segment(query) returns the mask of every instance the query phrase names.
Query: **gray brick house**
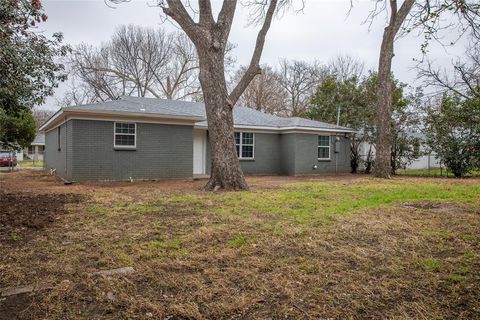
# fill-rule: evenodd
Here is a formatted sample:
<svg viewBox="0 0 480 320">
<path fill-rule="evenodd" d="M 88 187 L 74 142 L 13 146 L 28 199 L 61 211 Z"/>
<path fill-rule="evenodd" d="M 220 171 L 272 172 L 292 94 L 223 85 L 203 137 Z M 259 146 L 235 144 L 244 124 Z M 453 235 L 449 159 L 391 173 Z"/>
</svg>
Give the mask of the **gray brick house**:
<svg viewBox="0 0 480 320">
<path fill-rule="evenodd" d="M 208 140 L 208 129 L 204 105 L 199 103 L 148 98 L 122 97 L 115 101 L 62 108 L 39 129 L 45 132 L 45 150 L 44 161 L 47 169 L 54 169 L 56 174 L 66 179 L 76 181 L 99 180 L 158 179 L 191 178 L 208 174 L 210 169 L 210 150 Z M 234 107 L 235 139 L 241 165 L 245 174 L 296 175 L 335 172 L 348 172 L 350 168 L 349 134 L 353 129 L 301 118 L 284 118 L 243 107 Z"/>
</svg>

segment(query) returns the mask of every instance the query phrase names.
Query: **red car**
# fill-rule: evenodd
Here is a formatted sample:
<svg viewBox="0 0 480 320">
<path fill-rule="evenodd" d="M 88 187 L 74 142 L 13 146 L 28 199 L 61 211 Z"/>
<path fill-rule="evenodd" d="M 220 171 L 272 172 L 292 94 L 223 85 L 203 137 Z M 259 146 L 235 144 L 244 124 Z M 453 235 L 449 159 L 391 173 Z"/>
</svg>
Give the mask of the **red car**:
<svg viewBox="0 0 480 320">
<path fill-rule="evenodd" d="M 6 151 L 4 150 L 0 150 L 0 167 L 7 166 L 16 166 L 17 164 L 17 160 L 15 152 Z"/>
</svg>

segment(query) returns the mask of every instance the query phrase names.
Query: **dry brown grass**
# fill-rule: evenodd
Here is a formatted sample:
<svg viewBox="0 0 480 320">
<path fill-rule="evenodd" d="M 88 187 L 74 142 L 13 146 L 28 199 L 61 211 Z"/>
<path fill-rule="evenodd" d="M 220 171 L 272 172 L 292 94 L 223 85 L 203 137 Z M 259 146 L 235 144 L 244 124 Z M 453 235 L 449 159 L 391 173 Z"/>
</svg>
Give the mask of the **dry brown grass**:
<svg viewBox="0 0 480 320">
<path fill-rule="evenodd" d="M 336 215 L 326 223 L 296 223 L 288 216 L 261 211 L 245 212 L 245 217 L 216 210 L 220 199 L 203 195 L 201 188 L 204 182 L 152 182 L 128 184 L 87 184 L 66 186 L 37 172 L 28 171 L 1 176 L 0 192 L 69 193 L 83 194 L 81 203 L 66 204 L 66 212 L 57 214 L 50 224 L 39 230 L 17 227 L 14 238 L 5 239 L 0 248 L 0 287 L 34 284 L 49 284 L 53 289 L 0 299 L 0 319 L 20 318 L 25 319 L 346 319 L 480 319 L 480 214 L 478 206 L 451 202 L 418 201 L 410 203 L 397 203 L 374 209 L 361 209 L 350 215 Z M 249 180 L 255 190 L 279 188 L 285 183 L 325 181 L 348 185 L 377 183 L 374 179 L 346 176 L 339 182 L 330 177 L 312 178 L 254 177 Z M 136 273 L 121 276 L 87 276 L 90 272 L 132 265 Z M 453 188 L 459 182 L 434 180 Z M 188 199 L 191 194 L 200 196 L 202 201 Z M 465 184 L 478 185 L 480 181 L 468 180 Z"/>
</svg>

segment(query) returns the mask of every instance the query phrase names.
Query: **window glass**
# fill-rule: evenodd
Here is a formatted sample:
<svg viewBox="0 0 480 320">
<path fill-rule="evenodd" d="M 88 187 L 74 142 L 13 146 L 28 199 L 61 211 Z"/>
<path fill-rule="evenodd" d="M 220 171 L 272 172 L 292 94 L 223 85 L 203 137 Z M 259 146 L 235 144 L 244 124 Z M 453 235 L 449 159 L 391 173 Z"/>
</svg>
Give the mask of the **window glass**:
<svg viewBox="0 0 480 320">
<path fill-rule="evenodd" d="M 330 136 L 318 136 L 318 159 L 330 159 Z"/>
<path fill-rule="evenodd" d="M 115 123 L 114 144 L 116 146 L 125 146 L 134 147 L 136 144 L 135 137 L 136 139 L 136 124 L 134 123 Z"/>
<path fill-rule="evenodd" d="M 235 139 L 237 156 L 241 159 L 253 159 L 254 157 L 254 133 L 244 132 L 235 132 Z"/>
</svg>

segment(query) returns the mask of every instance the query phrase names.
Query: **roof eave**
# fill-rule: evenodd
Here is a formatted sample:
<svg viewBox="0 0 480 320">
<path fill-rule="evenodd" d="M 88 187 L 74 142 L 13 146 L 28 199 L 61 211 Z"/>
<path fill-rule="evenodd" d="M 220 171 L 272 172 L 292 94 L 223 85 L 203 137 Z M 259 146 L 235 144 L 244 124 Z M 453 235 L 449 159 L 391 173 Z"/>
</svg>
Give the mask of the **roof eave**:
<svg viewBox="0 0 480 320">
<path fill-rule="evenodd" d="M 39 128 L 39 131 L 46 131 L 51 129 L 55 126 L 62 115 L 69 116 L 99 115 L 103 115 L 122 116 L 127 118 L 130 117 L 144 118 L 163 119 L 182 120 L 191 121 L 192 123 L 207 120 L 203 117 L 197 116 L 171 115 L 167 115 L 138 112 L 125 112 L 119 111 L 97 110 L 92 110 L 76 108 L 62 108 L 56 113 L 44 124 Z"/>
<path fill-rule="evenodd" d="M 278 127 L 266 126 L 244 125 L 234 125 L 234 129 L 241 129 L 260 130 L 276 132 L 280 133 L 284 133 L 290 131 L 300 131 L 321 132 L 325 132 L 348 133 L 357 133 L 357 131 L 352 129 L 346 128 L 325 128 L 305 127 L 301 127 L 297 126 L 293 127 Z M 208 129 L 208 125 L 198 125 L 198 124 L 194 126 L 197 129 Z"/>
<path fill-rule="evenodd" d="M 152 113 L 140 112 L 117 111 L 101 110 L 93 110 L 77 108 L 69 108 L 64 110 L 66 112 L 72 113 L 90 114 L 88 113 L 107 115 L 120 115 L 125 116 L 144 117 L 148 117 L 168 119 L 190 120 L 195 121 L 203 121 L 207 119 L 201 116 L 187 115 L 169 115 Z"/>
<path fill-rule="evenodd" d="M 44 124 L 42 124 L 38 130 L 39 131 L 44 132 L 42 131 L 46 131 L 50 124 L 55 123 L 53 122 L 61 116 L 59 115 L 62 115 L 64 111 L 64 108 L 60 108 L 57 112 L 52 115 Z"/>
</svg>

